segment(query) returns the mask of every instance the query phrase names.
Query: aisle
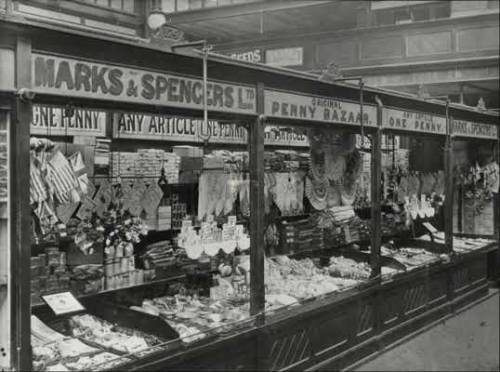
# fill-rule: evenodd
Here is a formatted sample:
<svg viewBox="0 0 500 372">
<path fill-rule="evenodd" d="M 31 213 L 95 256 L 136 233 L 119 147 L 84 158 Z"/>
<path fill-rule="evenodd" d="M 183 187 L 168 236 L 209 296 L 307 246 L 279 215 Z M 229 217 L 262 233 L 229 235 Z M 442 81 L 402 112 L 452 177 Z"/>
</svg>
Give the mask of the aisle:
<svg viewBox="0 0 500 372">
<path fill-rule="evenodd" d="M 499 371 L 499 291 L 495 289 L 492 296 L 486 300 L 436 325 L 413 338 L 354 368 L 355 371 Z"/>
</svg>

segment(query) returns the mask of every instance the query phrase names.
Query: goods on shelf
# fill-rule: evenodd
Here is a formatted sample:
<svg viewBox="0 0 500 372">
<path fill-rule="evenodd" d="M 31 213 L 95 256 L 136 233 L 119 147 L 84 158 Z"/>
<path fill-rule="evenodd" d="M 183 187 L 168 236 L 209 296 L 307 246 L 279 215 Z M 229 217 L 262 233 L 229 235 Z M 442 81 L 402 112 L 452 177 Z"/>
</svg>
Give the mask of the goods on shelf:
<svg viewBox="0 0 500 372">
<path fill-rule="evenodd" d="M 144 300 L 141 307 L 132 306 L 131 309 L 142 311 L 151 314 L 160 316 L 168 322 L 168 324 L 178 332 L 182 341 L 188 343 L 201 339 L 206 337 L 209 332 L 225 331 L 231 328 L 231 323 L 240 322 L 249 318 L 249 302 L 234 302 L 228 297 L 225 299 L 213 300 L 208 297 L 204 297 L 184 295 L 178 294 L 174 296 L 167 296 Z"/>
<path fill-rule="evenodd" d="M 163 167 L 166 179 L 170 183 L 179 183 L 180 156 L 172 152 L 166 152 L 162 150 L 150 149 L 141 149 L 136 152 L 111 152 L 112 161 L 111 174 L 112 179 L 123 178 L 155 178 L 159 176 Z"/>
<path fill-rule="evenodd" d="M 34 304 L 40 302 L 40 296 L 51 293 L 61 291 L 68 290 L 70 286 L 70 274 L 67 269 L 66 262 L 66 253 L 61 251 L 55 246 L 45 248 L 45 253 L 41 253 L 31 258 L 31 299 Z"/>
<path fill-rule="evenodd" d="M 191 219 L 185 219 L 182 223 L 182 227 L 181 232 L 178 236 L 178 246 L 185 249 L 188 257 L 191 259 L 199 259 L 203 253 L 208 256 L 212 257 L 218 254 L 220 250 L 227 254 L 232 253 L 237 247 L 241 252 L 250 248 L 250 239 L 247 233 L 244 232 L 244 226 L 236 223 L 236 216 L 228 216 L 228 222 L 223 224 L 221 229 L 214 220 L 213 216 L 209 216 L 206 221 L 202 222 L 199 232 L 195 232 Z"/>
<path fill-rule="evenodd" d="M 31 335 L 33 358 L 33 369 L 37 371 L 54 371 L 77 370 L 88 370 L 97 368 L 102 369 L 109 368 L 120 363 L 127 361 L 128 359 L 93 346 L 88 345 L 76 338 L 65 336 L 49 327 L 38 318 L 32 315 L 31 318 Z"/>
<path fill-rule="evenodd" d="M 8 197 L 8 166 L 7 159 L 8 161 L 8 156 L 7 145 L 8 147 L 7 138 L 7 132 L 4 130 L 0 130 L 0 200 Z"/>
<path fill-rule="evenodd" d="M 309 258 L 299 260 L 291 259 L 286 256 L 277 256 L 273 258 L 266 258 L 265 265 L 265 272 L 266 294 L 283 294 L 301 300 L 322 295 L 327 293 L 334 292 L 358 283 L 358 281 L 340 278 L 335 278 L 329 275 L 328 269 L 317 267 L 315 263 Z"/>
<path fill-rule="evenodd" d="M 453 236 L 453 250 L 458 253 L 465 253 L 479 249 L 480 249 L 489 244 L 495 243 L 495 241 L 490 239 L 478 238 L 470 238 Z"/>
<path fill-rule="evenodd" d="M 133 353 L 147 349 L 151 346 L 157 345 L 163 342 L 158 337 L 151 335 L 146 335 L 141 332 L 123 327 L 116 326 L 104 320 L 89 314 L 75 315 L 70 318 L 69 323 L 72 335 L 96 344 L 109 350 L 115 350 L 121 353 Z"/>
<path fill-rule="evenodd" d="M 382 247 L 381 251 L 382 255 L 391 257 L 405 266 L 409 270 L 414 269 L 420 266 L 440 261 L 441 258 L 439 254 L 432 253 L 422 248 L 404 247 L 394 250 L 387 247 Z"/>
<path fill-rule="evenodd" d="M 173 193 L 170 195 L 171 211 L 171 227 L 174 229 L 180 229 L 183 220 L 187 214 L 187 203 L 181 202 L 180 197 L 178 193 Z"/>
<path fill-rule="evenodd" d="M 322 249 L 324 248 L 324 240 L 323 231 L 314 224 L 310 218 L 302 219 L 303 220 L 289 221 L 283 220 L 277 223 L 278 228 L 281 253 L 286 254 Z"/>
<path fill-rule="evenodd" d="M 341 256 L 337 257 L 333 256 L 330 259 L 328 270 L 332 276 L 350 279 L 359 280 L 368 280 L 370 276 L 370 267 L 368 263 L 362 262 L 357 262 L 354 260 Z"/>
</svg>

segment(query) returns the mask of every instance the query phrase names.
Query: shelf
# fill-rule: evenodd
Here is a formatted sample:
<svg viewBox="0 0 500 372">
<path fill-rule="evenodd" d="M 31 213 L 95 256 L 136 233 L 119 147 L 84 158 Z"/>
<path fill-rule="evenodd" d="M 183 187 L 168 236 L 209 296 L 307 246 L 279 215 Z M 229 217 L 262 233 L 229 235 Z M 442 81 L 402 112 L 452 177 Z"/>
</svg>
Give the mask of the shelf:
<svg viewBox="0 0 500 372">
<path fill-rule="evenodd" d="M 163 284 L 173 281 L 183 279 L 187 276 L 184 274 L 179 275 L 157 280 L 146 282 L 138 285 L 132 286 L 123 287 L 114 289 L 109 289 L 94 293 L 82 294 L 75 297 L 81 299 L 89 298 L 102 295 L 133 289 L 139 288 L 147 286 L 151 286 Z M 37 308 L 42 307 L 47 305 L 43 301 L 41 302 L 34 303 L 30 306 L 33 308 Z"/>
</svg>

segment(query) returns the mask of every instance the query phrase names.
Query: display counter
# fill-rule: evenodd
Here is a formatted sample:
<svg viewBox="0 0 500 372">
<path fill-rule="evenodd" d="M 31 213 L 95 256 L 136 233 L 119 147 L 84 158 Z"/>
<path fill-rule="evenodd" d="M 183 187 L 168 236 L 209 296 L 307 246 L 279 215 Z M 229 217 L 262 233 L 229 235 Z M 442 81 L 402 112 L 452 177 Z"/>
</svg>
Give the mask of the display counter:
<svg viewBox="0 0 500 372">
<path fill-rule="evenodd" d="M 9 113 L 7 158 L 15 171 L 8 175 L 12 203 L 8 213 L 11 260 L 12 362 L 17 370 L 293 370 L 342 368 L 487 293 L 487 254 L 498 242 L 498 236 L 489 233 L 488 240 L 476 240 L 485 231 L 472 231 L 470 242 L 452 234 L 454 187 L 451 159 L 453 133 L 498 145 L 498 116 L 375 89 L 319 81 L 312 76 L 209 56 L 208 101 L 203 105 L 202 59 L 113 40 L 102 40 L 21 21 L 0 21 L 12 59 L 3 71 L 14 71 L 11 81 L 0 81 L 2 109 Z M 91 90 L 82 71 L 102 71 L 103 79 Z M 471 216 L 462 212 L 461 223 L 472 218 L 475 227 L 481 225 L 476 208 Z M 15 93 L 20 88 L 33 89 L 33 99 Z M 490 204 L 481 215 L 483 221 L 492 215 Z M 467 122 L 453 122 L 449 112 Z M 485 169 L 494 171 L 495 157 Z M 205 109 L 211 120 L 200 119 Z"/>
</svg>

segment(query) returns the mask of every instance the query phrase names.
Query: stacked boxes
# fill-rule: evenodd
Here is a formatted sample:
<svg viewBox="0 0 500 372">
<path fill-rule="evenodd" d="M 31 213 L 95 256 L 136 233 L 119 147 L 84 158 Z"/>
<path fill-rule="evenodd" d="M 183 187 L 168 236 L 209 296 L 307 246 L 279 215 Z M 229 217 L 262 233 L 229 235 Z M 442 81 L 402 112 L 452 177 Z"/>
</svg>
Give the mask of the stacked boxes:
<svg viewBox="0 0 500 372">
<path fill-rule="evenodd" d="M 158 211 L 157 230 L 162 231 L 166 230 L 170 230 L 172 227 L 172 207 L 170 206 L 159 206 Z"/>
<path fill-rule="evenodd" d="M 169 183 L 179 183 L 179 178 L 180 158 L 177 154 L 153 149 L 142 149 L 137 152 L 112 152 L 112 164 L 111 175 L 115 180 L 117 177 L 128 178 L 157 178 L 160 176 L 162 167 L 164 168 L 166 177 Z"/>
<path fill-rule="evenodd" d="M 186 203 L 180 202 L 179 194 L 173 193 L 171 196 L 171 227 L 174 229 L 180 229 L 182 226 L 182 222 L 184 218 L 187 214 L 187 207 Z"/>
<path fill-rule="evenodd" d="M 70 277 L 67 269 L 65 252 L 60 252 L 57 247 L 47 247 L 44 253 L 38 254 L 38 256 L 31 257 L 31 300 L 33 304 L 41 301 L 40 296 L 47 294 L 68 290 L 70 286 Z"/>
<path fill-rule="evenodd" d="M 149 270 L 141 270 L 135 268 L 135 258 L 133 254 L 133 248 L 131 244 L 123 249 L 122 245 L 115 248 L 109 249 L 105 260 L 104 273 L 105 271 L 104 285 L 103 287 L 107 290 L 139 285 L 151 279 L 151 274 Z"/>
</svg>

